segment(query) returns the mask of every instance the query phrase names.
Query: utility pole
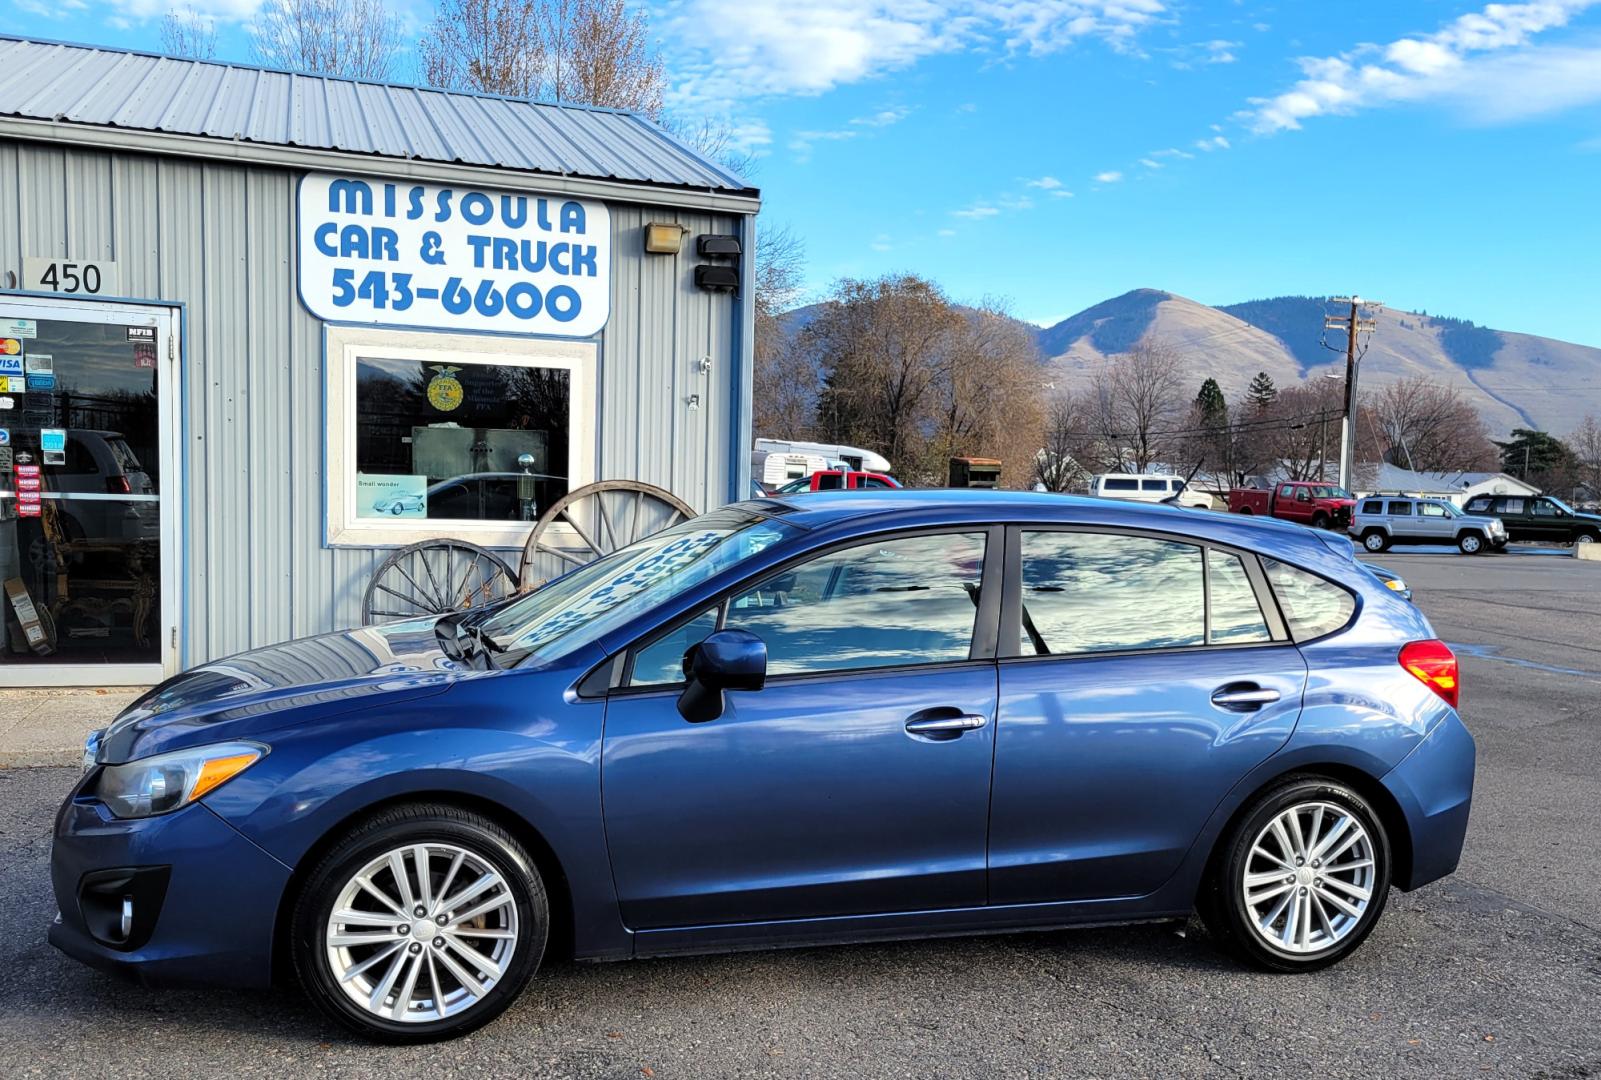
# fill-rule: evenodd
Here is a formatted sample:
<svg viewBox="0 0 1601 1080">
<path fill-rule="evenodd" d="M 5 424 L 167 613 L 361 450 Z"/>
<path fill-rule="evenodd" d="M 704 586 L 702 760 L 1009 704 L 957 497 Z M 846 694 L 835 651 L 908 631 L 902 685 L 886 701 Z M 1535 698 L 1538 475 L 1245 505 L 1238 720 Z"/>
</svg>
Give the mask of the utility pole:
<svg viewBox="0 0 1601 1080">
<path fill-rule="evenodd" d="M 1320 454 L 1318 468 L 1318 479 L 1321 484 L 1326 480 L 1325 474 L 1327 454 L 1327 409 L 1319 409 L 1320 437 Z"/>
<path fill-rule="evenodd" d="M 1345 388 L 1341 434 L 1341 453 L 1338 482 L 1340 487 L 1348 489 L 1354 470 L 1355 416 L 1359 334 L 1373 332 L 1376 328 L 1376 319 L 1360 314 L 1365 305 L 1378 306 L 1376 301 L 1365 301 L 1357 296 L 1331 298 L 1334 303 L 1349 305 L 1349 315 L 1325 316 L 1325 331 L 1333 329 L 1343 330 L 1347 333 Z"/>
</svg>

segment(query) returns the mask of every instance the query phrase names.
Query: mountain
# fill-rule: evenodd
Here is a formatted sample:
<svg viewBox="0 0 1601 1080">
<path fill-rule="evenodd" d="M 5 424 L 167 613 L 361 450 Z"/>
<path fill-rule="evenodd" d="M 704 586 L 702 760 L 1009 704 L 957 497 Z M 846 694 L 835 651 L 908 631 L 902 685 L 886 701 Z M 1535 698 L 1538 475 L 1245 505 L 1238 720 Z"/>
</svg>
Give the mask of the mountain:
<svg viewBox="0 0 1601 1080">
<path fill-rule="evenodd" d="M 1337 313 L 1321 298 L 1287 296 L 1212 307 L 1160 290 L 1139 289 L 1095 305 L 1038 333 L 1042 350 L 1063 374 L 1086 373 L 1147 335 L 1181 351 L 1194 366 L 1190 382 L 1214 376 L 1230 399 L 1237 397 L 1258 371 L 1266 371 L 1280 387 L 1328 374 L 1344 377 L 1343 341 L 1337 331 L 1329 333 L 1333 351 L 1322 344 L 1324 313 Z M 1493 434 L 1503 435 L 1515 427 L 1538 427 L 1562 435 L 1574 430 L 1587 412 L 1601 411 L 1601 349 L 1478 326 L 1470 321 L 1381 308 L 1360 367 L 1360 388 L 1365 391 L 1400 378 L 1422 376 L 1460 388 L 1480 410 Z"/>
<path fill-rule="evenodd" d="M 1280 388 L 1328 374 L 1344 378 L 1344 345 L 1338 330 L 1329 333 L 1329 349 L 1322 344 L 1324 313 L 1339 314 L 1322 297 L 1286 296 L 1212 307 L 1166 291 L 1143 288 L 1106 300 L 1043 329 L 1029 325 L 1051 365 L 1071 386 L 1148 335 L 1181 351 L 1190 368 L 1185 381 L 1197 388 L 1207 376 L 1216 378 L 1228 399 L 1236 400 L 1257 372 L 1265 371 Z M 1360 367 L 1359 385 L 1363 393 L 1400 378 L 1422 376 L 1460 388 L 1481 412 L 1493 436 L 1503 437 L 1515 427 L 1535 427 L 1563 436 L 1574 430 L 1587 412 L 1601 413 L 1601 349 L 1479 326 L 1467 320 L 1380 308 Z M 786 333 L 795 333 L 811 322 L 823 305 L 815 304 L 786 313 L 780 320 Z"/>
</svg>

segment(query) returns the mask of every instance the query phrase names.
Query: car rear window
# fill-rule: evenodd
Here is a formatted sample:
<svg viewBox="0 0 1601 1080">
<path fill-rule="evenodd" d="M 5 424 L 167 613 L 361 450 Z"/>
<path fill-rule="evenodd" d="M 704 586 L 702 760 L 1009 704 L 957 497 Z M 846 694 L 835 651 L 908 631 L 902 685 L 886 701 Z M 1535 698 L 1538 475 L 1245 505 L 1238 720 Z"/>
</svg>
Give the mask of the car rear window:
<svg viewBox="0 0 1601 1080">
<path fill-rule="evenodd" d="M 1323 578 L 1264 556 L 1261 562 L 1295 641 L 1301 642 L 1324 636 L 1342 628 L 1350 621 L 1356 606 L 1354 597 L 1343 588 Z"/>
</svg>

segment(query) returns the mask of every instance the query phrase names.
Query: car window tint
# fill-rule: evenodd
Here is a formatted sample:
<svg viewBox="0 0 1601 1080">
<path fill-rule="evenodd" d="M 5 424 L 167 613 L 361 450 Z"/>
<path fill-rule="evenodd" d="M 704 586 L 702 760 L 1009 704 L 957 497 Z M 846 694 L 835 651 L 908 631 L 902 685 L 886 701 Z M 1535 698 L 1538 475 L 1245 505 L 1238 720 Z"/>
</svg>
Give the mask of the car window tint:
<svg viewBox="0 0 1601 1080">
<path fill-rule="evenodd" d="M 684 682 L 682 663 L 685 652 L 693 645 L 703 640 L 717 628 L 718 606 L 710 608 L 637 650 L 628 682 L 628 686 L 643 686 L 669 684 L 680 684 Z"/>
<path fill-rule="evenodd" d="M 889 489 L 893 486 L 881 479 L 869 477 L 863 481 L 862 486 L 869 489 Z"/>
<path fill-rule="evenodd" d="M 1189 544 L 1139 537 L 1091 533 L 1025 531 L 1022 535 L 1022 642 L 1025 655 L 1068 654 L 1200 645 L 1204 643 L 1204 590 L 1200 548 Z"/>
<path fill-rule="evenodd" d="M 843 489 L 844 485 L 844 475 L 837 473 L 819 474 L 816 479 L 816 490 L 828 490 Z"/>
<path fill-rule="evenodd" d="M 1129 491 L 1137 490 L 1138 484 L 1136 480 L 1132 479 L 1107 479 L 1103 481 L 1102 490 Z"/>
<path fill-rule="evenodd" d="M 1346 626 L 1355 610 L 1355 599 L 1344 589 L 1320 577 L 1264 556 L 1262 563 L 1293 637 L 1300 642 L 1325 635 Z"/>
<path fill-rule="evenodd" d="M 1525 498 L 1508 498 L 1497 501 L 1501 512 L 1516 515 L 1525 513 Z"/>
<path fill-rule="evenodd" d="M 1388 506 L 1388 513 L 1393 516 L 1411 516 L 1413 512 L 1411 502 L 1390 502 Z"/>
<path fill-rule="evenodd" d="M 1535 516 L 1554 517 L 1559 515 L 1558 508 L 1553 504 L 1545 500 L 1538 500 L 1534 502 L 1532 512 Z"/>
<path fill-rule="evenodd" d="M 1148 479 L 1141 482 L 1142 490 L 1153 492 L 1166 492 L 1168 489 L 1168 482 L 1164 479 Z"/>
<path fill-rule="evenodd" d="M 1383 503 L 1377 499 L 1363 503 L 1361 513 L 1371 515 L 1379 515 L 1383 513 Z"/>
<path fill-rule="evenodd" d="M 768 675 L 834 671 L 967 660 L 971 648 L 985 548 L 984 533 L 927 535 L 876 541 L 833 552 L 767 579 L 731 599 L 724 627 L 742 629 L 760 636 L 768 648 Z"/>
<path fill-rule="evenodd" d="M 1489 509 L 1491 504 L 1491 500 L 1486 498 L 1482 498 L 1473 500 L 1468 503 L 1466 508 L 1469 513 L 1481 513 Z"/>
<path fill-rule="evenodd" d="M 1443 518 L 1448 516 L 1444 507 L 1438 504 L 1425 502 L 1418 505 L 1420 515 L 1438 518 Z"/>
<path fill-rule="evenodd" d="M 1207 556 L 1210 593 L 1210 644 L 1239 644 L 1271 641 L 1271 636 L 1266 621 L 1241 559 L 1237 556 L 1217 550 L 1210 550 Z"/>
</svg>

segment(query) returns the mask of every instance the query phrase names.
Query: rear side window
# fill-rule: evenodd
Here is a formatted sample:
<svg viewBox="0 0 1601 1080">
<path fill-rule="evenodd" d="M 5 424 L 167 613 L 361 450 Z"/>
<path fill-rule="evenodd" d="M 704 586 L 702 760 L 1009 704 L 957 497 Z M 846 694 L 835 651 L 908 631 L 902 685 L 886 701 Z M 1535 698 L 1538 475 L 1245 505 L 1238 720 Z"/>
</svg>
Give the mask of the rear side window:
<svg viewBox="0 0 1601 1080">
<path fill-rule="evenodd" d="M 1388 513 L 1392 516 L 1411 516 L 1413 511 L 1411 502 L 1390 502 L 1388 505 Z"/>
<path fill-rule="evenodd" d="M 1169 489 L 1168 482 L 1164 479 L 1142 480 L 1142 490 L 1153 492 L 1167 492 Z"/>
<path fill-rule="evenodd" d="M 1369 515 L 1383 515 L 1383 505 L 1381 501 L 1377 500 L 1372 500 L 1367 502 L 1363 503 L 1361 513 Z"/>
<path fill-rule="evenodd" d="M 1271 635 L 1256 595 L 1240 557 L 1214 549 L 1207 552 L 1210 595 L 1210 644 L 1237 644 L 1269 642 Z"/>
<path fill-rule="evenodd" d="M 1323 636 L 1342 628 L 1349 622 L 1355 610 L 1355 599 L 1344 589 L 1320 577 L 1264 556 L 1262 564 L 1294 639 L 1300 642 Z"/>
<path fill-rule="evenodd" d="M 1135 479 L 1119 478 L 1103 480 L 1103 490 L 1114 491 L 1133 491 L 1138 490 L 1138 483 Z"/>
<path fill-rule="evenodd" d="M 1200 547 L 1177 542 L 1109 534 L 1025 531 L 1021 538 L 1022 578 L 1021 638 L 1023 655 L 1059 655 L 1204 645 L 1205 636 L 1204 583 Z"/>
<path fill-rule="evenodd" d="M 1498 507 L 1500 512 L 1516 515 L 1523 514 L 1525 510 L 1526 499 L 1522 498 L 1507 498 L 1498 501 Z"/>
</svg>

